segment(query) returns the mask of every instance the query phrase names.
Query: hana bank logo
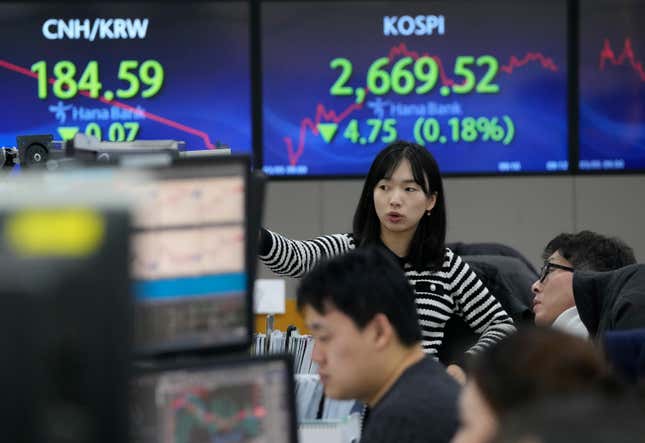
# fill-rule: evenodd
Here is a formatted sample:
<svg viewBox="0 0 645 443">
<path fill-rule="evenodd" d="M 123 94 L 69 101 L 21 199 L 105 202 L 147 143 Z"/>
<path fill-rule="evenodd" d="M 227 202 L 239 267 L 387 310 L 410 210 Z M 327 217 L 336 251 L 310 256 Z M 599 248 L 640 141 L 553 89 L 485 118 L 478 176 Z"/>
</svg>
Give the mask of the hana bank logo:
<svg viewBox="0 0 645 443">
<path fill-rule="evenodd" d="M 97 18 L 93 20 L 87 19 L 69 19 L 65 20 L 61 19 L 50 18 L 43 23 L 42 28 L 42 33 L 45 38 L 49 40 L 57 40 L 68 39 L 75 40 L 82 39 L 93 41 L 96 39 L 145 39 L 149 23 L 149 19 L 113 18 Z"/>
<path fill-rule="evenodd" d="M 417 36 L 444 35 L 445 29 L 445 19 L 443 15 L 421 15 L 413 16 L 406 15 L 402 16 L 383 16 L 383 34 L 386 36 L 409 36 L 413 35 Z"/>
</svg>

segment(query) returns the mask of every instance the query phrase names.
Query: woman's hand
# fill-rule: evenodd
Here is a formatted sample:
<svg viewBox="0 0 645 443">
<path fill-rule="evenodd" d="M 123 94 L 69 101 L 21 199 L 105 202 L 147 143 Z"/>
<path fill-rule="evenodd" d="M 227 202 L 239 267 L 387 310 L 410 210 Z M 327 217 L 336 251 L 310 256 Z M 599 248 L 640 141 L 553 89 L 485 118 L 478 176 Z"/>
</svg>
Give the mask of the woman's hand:
<svg viewBox="0 0 645 443">
<path fill-rule="evenodd" d="M 466 375 L 462 368 L 459 366 L 455 364 L 451 364 L 447 366 L 446 371 L 449 375 L 453 377 L 459 384 L 463 386 L 466 382 Z"/>
</svg>

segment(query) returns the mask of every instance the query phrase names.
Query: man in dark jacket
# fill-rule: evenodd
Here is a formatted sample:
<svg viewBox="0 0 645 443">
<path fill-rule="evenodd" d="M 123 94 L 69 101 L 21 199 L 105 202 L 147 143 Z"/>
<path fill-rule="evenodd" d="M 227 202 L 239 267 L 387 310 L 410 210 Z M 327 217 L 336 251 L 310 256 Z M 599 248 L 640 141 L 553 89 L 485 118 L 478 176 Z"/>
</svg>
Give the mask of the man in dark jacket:
<svg viewBox="0 0 645 443">
<path fill-rule="evenodd" d="M 601 336 L 605 331 L 645 328 L 645 264 L 635 264 L 614 271 L 604 272 L 575 272 L 573 276 L 573 291 L 575 302 L 580 318 L 592 337 Z"/>
<path fill-rule="evenodd" d="M 424 353 L 420 343 L 422 335 L 417 316 L 414 292 L 399 265 L 387 253 L 368 246 L 320 263 L 303 278 L 298 289 L 297 303 L 315 340 L 312 358 L 318 365 L 318 371 L 327 396 L 332 398 L 361 400 L 368 407 L 364 416 L 361 443 L 448 443 L 457 429 L 457 400 L 459 387 L 440 364 Z"/>
<path fill-rule="evenodd" d="M 581 319 L 574 295 L 573 286 L 574 272 L 585 271 L 595 271 L 599 272 L 615 270 L 636 263 L 632 249 L 618 238 L 611 238 L 589 231 L 582 231 L 576 234 L 562 233 L 549 242 L 543 253 L 544 263 L 538 280 L 531 286 L 535 296 L 533 302 L 533 310 L 535 314 L 535 324 L 542 326 L 550 326 L 563 331 L 584 337 L 588 337 L 590 332 Z"/>
</svg>

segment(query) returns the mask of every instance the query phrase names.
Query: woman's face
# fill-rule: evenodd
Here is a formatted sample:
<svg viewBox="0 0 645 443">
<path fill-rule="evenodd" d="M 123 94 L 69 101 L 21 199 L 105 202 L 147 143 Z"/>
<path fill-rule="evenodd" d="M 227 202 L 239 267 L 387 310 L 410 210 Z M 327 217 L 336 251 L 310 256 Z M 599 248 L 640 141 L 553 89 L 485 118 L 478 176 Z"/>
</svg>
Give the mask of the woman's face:
<svg viewBox="0 0 645 443">
<path fill-rule="evenodd" d="M 422 217 L 426 215 L 426 211 L 431 210 L 436 202 L 436 195 L 432 194 L 429 196 L 425 194 L 421 186 L 415 182 L 409 161 L 404 158 L 395 170 L 390 178 L 382 178 L 376 185 L 373 191 L 375 209 L 381 225 L 381 231 L 387 231 L 391 233 L 402 233 L 413 234 Z"/>
<path fill-rule="evenodd" d="M 471 379 L 462 390 L 459 401 L 460 427 L 450 443 L 489 443 L 494 437 L 497 431 L 498 421 L 493 411 L 483 397 L 476 384 Z"/>
</svg>

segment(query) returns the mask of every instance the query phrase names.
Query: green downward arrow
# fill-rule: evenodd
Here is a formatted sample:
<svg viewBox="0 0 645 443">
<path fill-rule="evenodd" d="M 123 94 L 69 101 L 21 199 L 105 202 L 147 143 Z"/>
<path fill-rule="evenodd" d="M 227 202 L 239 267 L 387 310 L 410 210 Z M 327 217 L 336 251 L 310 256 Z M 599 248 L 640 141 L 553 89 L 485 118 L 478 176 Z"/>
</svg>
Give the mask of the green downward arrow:
<svg viewBox="0 0 645 443">
<path fill-rule="evenodd" d="M 337 131 L 338 125 L 334 123 L 320 123 L 316 126 L 320 134 L 325 141 L 329 144 L 334 137 Z"/>
<path fill-rule="evenodd" d="M 63 140 L 64 141 L 73 139 L 73 138 L 78 131 L 79 131 L 79 127 L 58 127 L 58 132 Z"/>
</svg>

